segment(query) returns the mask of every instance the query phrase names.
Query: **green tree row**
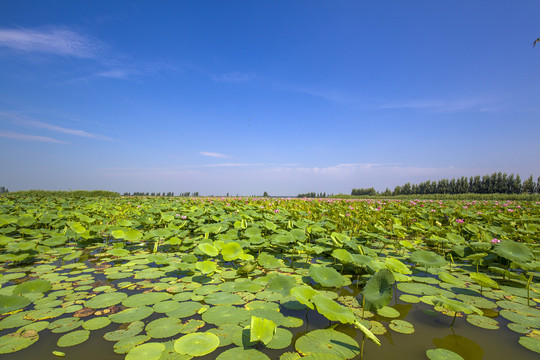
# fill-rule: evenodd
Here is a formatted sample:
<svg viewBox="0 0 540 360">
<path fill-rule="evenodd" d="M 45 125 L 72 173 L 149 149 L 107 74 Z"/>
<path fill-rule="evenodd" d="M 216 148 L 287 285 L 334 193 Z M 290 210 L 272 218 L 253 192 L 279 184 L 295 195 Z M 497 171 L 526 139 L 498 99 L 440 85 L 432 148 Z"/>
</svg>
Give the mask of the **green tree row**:
<svg viewBox="0 0 540 360">
<path fill-rule="evenodd" d="M 535 182 L 532 175 L 522 182 L 520 175 L 497 172 L 490 175 L 465 177 L 446 179 L 442 179 L 435 181 L 428 180 L 417 184 L 412 184 L 408 182 L 400 186 L 396 186 L 393 191 L 387 188 L 384 192 L 380 193 L 376 192 L 373 188 L 363 189 L 353 189 L 350 195 L 359 196 L 373 196 L 378 195 L 387 196 L 410 195 L 447 194 L 536 194 L 540 193 L 540 176 Z"/>
<path fill-rule="evenodd" d="M 86 190 L 64 191 L 57 191 L 35 190 L 29 190 L 25 191 L 19 191 L 11 193 L 9 195 L 18 196 L 43 197 L 70 197 L 74 198 L 93 197 L 106 197 L 110 198 L 114 197 L 118 197 L 121 195 L 116 192 L 101 190 L 96 190 L 90 191 Z"/>
</svg>

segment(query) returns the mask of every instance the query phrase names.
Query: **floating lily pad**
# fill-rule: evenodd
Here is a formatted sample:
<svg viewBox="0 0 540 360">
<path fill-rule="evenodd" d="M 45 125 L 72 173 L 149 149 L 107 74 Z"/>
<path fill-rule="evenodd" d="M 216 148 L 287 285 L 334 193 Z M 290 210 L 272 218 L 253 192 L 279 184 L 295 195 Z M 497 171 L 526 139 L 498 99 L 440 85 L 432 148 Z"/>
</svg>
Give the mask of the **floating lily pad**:
<svg viewBox="0 0 540 360">
<path fill-rule="evenodd" d="M 206 332 L 202 333 L 194 333 L 185 335 L 178 339 L 174 343 L 174 347 L 175 351 L 181 354 L 185 354 L 193 356 L 203 356 L 208 354 L 214 351 L 219 345 L 219 337 L 213 333 Z"/>
<path fill-rule="evenodd" d="M 245 360 L 271 360 L 268 356 L 261 352 L 257 350 L 253 349 L 247 349 L 240 347 L 236 347 L 225 351 L 218 356 L 215 360 L 236 360 L 240 359 Z"/>
<path fill-rule="evenodd" d="M 204 306 L 200 303 L 191 301 L 186 301 L 188 302 L 181 302 L 179 308 L 175 310 L 167 312 L 166 315 L 170 317 L 183 318 L 192 316 Z"/>
<path fill-rule="evenodd" d="M 141 306 L 139 307 L 129 308 L 115 314 L 109 316 L 111 321 L 117 323 L 130 323 L 136 321 L 142 320 L 153 314 L 154 310 L 152 308 L 145 306 Z"/>
<path fill-rule="evenodd" d="M 133 307 L 153 305 L 158 303 L 162 301 L 170 299 L 172 296 L 171 294 L 164 292 L 149 292 L 147 293 L 141 293 L 133 295 L 128 297 L 122 301 L 122 305 L 129 307 Z"/>
<path fill-rule="evenodd" d="M 530 350 L 535 352 L 540 353 L 540 339 L 527 336 L 521 336 L 519 340 L 520 345 Z"/>
<path fill-rule="evenodd" d="M 17 332 L 5 335 L 0 338 L 0 354 L 4 354 L 11 353 L 21 350 L 28 347 L 37 341 L 39 338 L 38 332 L 33 330 L 27 330 L 29 331 Z"/>
<path fill-rule="evenodd" d="M 72 317 L 67 317 L 69 318 L 65 318 L 59 319 L 49 324 L 48 327 L 53 333 L 61 333 L 71 331 L 81 326 L 82 326 L 83 322 L 80 318 Z"/>
<path fill-rule="evenodd" d="M 295 345 L 296 350 L 302 354 L 307 355 L 321 353 L 327 353 L 339 356 L 343 359 L 352 359 L 360 353 L 360 349 L 357 342 L 349 336 L 337 331 L 329 329 L 320 329 L 311 331 L 297 339 Z"/>
<path fill-rule="evenodd" d="M 222 326 L 228 324 L 238 324 L 245 321 L 249 320 L 251 315 L 248 310 L 241 308 L 236 307 L 229 305 L 222 305 L 209 308 L 207 311 L 202 314 L 202 318 L 205 322 L 219 326 Z"/>
<path fill-rule="evenodd" d="M 281 328 L 277 328 L 274 336 L 271 341 L 266 344 L 266 347 L 272 349 L 283 349 L 289 346 L 291 343 L 293 335 L 291 332 L 285 329 Z"/>
<path fill-rule="evenodd" d="M 185 323 L 180 332 L 186 334 L 194 332 L 201 328 L 205 325 L 205 322 L 200 320 L 194 319 L 190 319 Z"/>
<path fill-rule="evenodd" d="M 153 343 L 147 343 L 139 345 L 131 349 L 126 355 L 125 360 L 158 360 L 161 356 L 165 349 L 165 344 L 159 343 L 151 342 Z"/>
<path fill-rule="evenodd" d="M 27 306 L 31 303 L 31 300 L 23 296 L 15 295 L 0 295 L 0 314 L 4 314 L 12 311 L 21 309 Z"/>
<path fill-rule="evenodd" d="M 150 339 L 150 337 L 146 335 L 135 335 L 137 336 L 121 339 L 120 341 L 116 342 L 113 348 L 114 352 L 120 354 L 124 354 L 128 352 L 133 348 L 138 345 L 142 344 Z"/>
<path fill-rule="evenodd" d="M 60 337 L 57 343 L 57 346 L 62 347 L 67 347 L 74 346 L 80 344 L 84 342 L 89 339 L 90 331 L 88 330 L 77 330 L 64 335 Z"/>
<path fill-rule="evenodd" d="M 392 320 L 390 324 L 389 325 L 390 329 L 391 329 L 399 333 L 407 334 L 411 334 L 414 333 L 414 326 L 410 323 L 406 321 L 402 320 Z"/>
<path fill-rule="evenodd" d="M 125 293 L 121 292 L 116 292 L 112 293 L 107 293 L 98 295 L 85 302 L 85 306 L 93 309 L 106 308 L 117 304 L 121 302 L 129 296 Z"/>
<path fill-rule="evenodd" d="M 97 330 L 103 328 L 107 326 L 111 323 L 111 320 L 107 317 L 101 316 L 103 317 L 97 317 L 90 319 L 86 321 L 82 324 L 83 329 L 90 330 Z"/>
<path fill-rule="evenodd" d="M 180 319 L 168 317 L 165 317 L 154 320 L 146 325 L 145 330 L 148 335 L 153 338 L 166 338 L 171 337 L 179 333 L 182 329 L 182 323 Z"/>
<path fill-rule="evenodd" d="M 140 333 L 144 328 L 145 324 L 141 321 L 137 321 L 128 325 L 127 328 L 121 329 L 104 334 L 103 338 L 108 341 L 118 341 L 124 338 L 132 337 Z"/>
<path fill-rule="evenodd" d="M 470 315 L 465 319 L 471 324 L 481 328 L 494 330 L 499 329 L 498 322 L 495 320 L 484 316 L 478 315 Z"/>
<path fill-rule="evenodd" d="M 45 280 L 38 279 L 32 280 L 24 282 L 16 286 L 14 290 L 13 289 L 13 294 L 17 294 L 38 293 L 44 293 L 51 290 L 52 286 L 50 282 Z"/>
<path fill-rule="evenodd" d="M 233 334 L 237 332 L 242 331 L 242 327 L 236 324 L 224 324 L 217 328 L 212 328 L 207 331 L 213 333 L 219 337 L 220 341 L 219 347 L 227 346 L 233 343 Z"/>
<path fill-rule="evenodd" d="M 430 349 L 426 351 L 426 353 L 427 357 L 431 360 L 465 360 L 461 356 L 449 350 L 441 348 L 437 349 Z"/>
<path fill-rule="evenodd" d="M 240 296 L 236 294 L 221 292 L 217 292 L 205 296 L 204 299 L 205 302 L 212 305 L 227 305 L 240 304 L 244 302 Z"/>
<path fill-rule="evenodd" d="M 400 312 L 395 309 L 391 307 L 387 306 L 386 306 L 377 310 L 377 314 L 383 317 L 390 318 L 396 318 L 400 316 Z"/>
</svg>

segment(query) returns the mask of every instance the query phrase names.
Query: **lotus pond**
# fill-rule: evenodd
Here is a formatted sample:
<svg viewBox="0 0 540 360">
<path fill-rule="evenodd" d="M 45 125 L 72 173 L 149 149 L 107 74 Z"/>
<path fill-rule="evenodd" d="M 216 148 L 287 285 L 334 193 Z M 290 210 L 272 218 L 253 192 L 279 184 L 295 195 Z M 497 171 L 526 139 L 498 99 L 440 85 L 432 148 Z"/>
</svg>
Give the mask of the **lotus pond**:
<svg viewBox="0 0 540 360">
<path fill-rule="evenodd" d="M 3 359 L 53 358 L 92 359 L 300 359 L 507 359 L 537 359 L 540 351 L 539 267 L 540 202 L 352 200 L 244 198 L 131 198 L 109 199 L 29 198 L 0 196 L 0 353 Z"/>
</svg>

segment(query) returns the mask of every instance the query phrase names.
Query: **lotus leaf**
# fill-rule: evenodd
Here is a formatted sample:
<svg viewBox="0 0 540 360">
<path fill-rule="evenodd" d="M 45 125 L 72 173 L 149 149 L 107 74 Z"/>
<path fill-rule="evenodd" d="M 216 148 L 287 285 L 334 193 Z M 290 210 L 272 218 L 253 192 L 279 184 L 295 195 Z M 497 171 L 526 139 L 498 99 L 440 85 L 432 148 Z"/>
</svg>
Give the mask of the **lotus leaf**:
<svg viewBox="0 0 540 360">
<path fill-rule="evenodd" d="M 88 330 L 97 330 L 103 328 L 107 326 L 111 323 L 111 320 L 107 317 L 96 317 L 85 321 L 82 325 L 83 329 Z"/>
<path fill-rule="evenodd" d="M 346 278 L 339 274 L 335 269 L 331 267 L 323 266 L 312 264 L 309 269 L 309 274 L 313 280 L 325 287 L 336 287 L 338 288 L 346 285 L 350 282 Z"/>
<path fill-rule="evenodd" d="M 124 354 L 128 352 L 133 348 L 138 345 L 142 344 L 150 339 L 150 337 L 146 335 L 135 335 L 137 336 L 121 339 L 120 341 L 116 342 L 113 348 L 115 353 L 122 354 Z"/>
<path fill-rule="evenodd" d="M 21 309 L 27 306 L 31 303 L 31 300 L 23 296 L 13 295 L 0 295 L 0 314 L 8 313 L 12 311 Z"/>
<path fill-rule="evenodd" d="M 116 292 L 112 293 L 107 293 L 98 295 L 85 302 L 86 307 L 94 309 L 105 308 L 119 303 L 126 299 L 129 296 L 125 293 L 121 292 Z"/>
<path fill-rule="evenodd" d="M 130 323 L 136 321 L 142 320 L 153 314 L 154 310 L 152 308 L 145 306 L 141 306 L 139 307 L 135 307 L 126 309 L 119 312 L 115 314 L 109 316 L 109 318 L 112 322 L 119 323 Z"/>
<path fill-rule="evenodd" d="M 421 266 L 428 268 L 441 267 L 446 265 L 445 259 L 433 252 L 425 250 L 417 250 L 411 254 L 410 259 Z"/>
<path fill-rule="evenodd" d="M 261 318 L 254 316 L 251 317 L 250 334 L 250 342 L 262 341 L 266 346 L 272 339 L 276 333 L 276 327 L 277 329 L 276 323 L 270 320 Z"/>
<path fill-rule="evenodd" d="M 161 358 L 161 356 L 165 349 L 165 345 L 161 343 L 157 343 L 153 342 L 154 343 L 146 343 L 135 347 L 130 350 L 126 355 L 125 360 L 157 360 Z"/>
<path fill-rule="evenodd" d="M 239 258 L 243 253 L 242 247 L 236 242 L 231 242 L 224 245 L 221 250 L 222 255 L 225 261 L 233 261 Z"/>
<path fill-rule="evenodd" d="M 240 359 L 245 360 L 271 360 L 268 356 L 261 352 L 257 350 L 253 349 L 247 349 L 240 347 L 234 347 L 236 348 L 229 349 L 220 354 L 215 360 L 236 360 Z"/>
<path fill-rule="evenodd" d="M 128 325 L 127 329 L 122 329 L 110 332 L 103 335 L 104 339 L 108 341 L 118 341 L 124 338 L 132 337 L 140 333 L 144 328 L 144 322 L 140 321 L 136 321 Z"/>
<path fill-rule="evenodd" d="M 81 326 L 82 326 L 83 322 L 80 318 L 72 317 L 67 317 L 69 318 L 65 318 L 59 319 L 49 324 L 47 328 L 52 330 L 53 333 L 61 333 L 65 332 L 70 331 Z"/>
<path fill-rule="evenodd" d="M 271 269 L 278 268 L 282 266 L 283 266 L 283 262 L 278 259 L 275 257 L 266 253 L 263 252 L 258 256 L 257 260 L 259 264 L 260 265 L 267 269 Z"/>
<path fill-rule="evenodd" d="M 499 289 L 499 285 L 496 282 L 486 275 L 481 273 L 475 273 L 473 272 L 468 275 L 476 282 L 476 283 L 482 287 L 491 287 L 489 288 Z"/>
<path fill-rule="evenodd" d="M 52 287 L 51 283 L 49 281 L 38 279 L 32 280 L 24 282 L 16 286 L 14 290 L 13 289 L 13 294 L 18 294 L 39 293 L 45 293 L 49 291 Z"/>
<path fill-rule="evenodd" d="M 297 339 L 295 345 L 296 350 L 302 354 L 306 355 L 322 353 L 326 353 L 339 356 L 343 359 L 352 359 L 360 353 L 360 349 L 357 342 L 349 336 L 337 331 L 329 329 L 320 329 L 311 331 Z"/>
<path fill-rule="evenodd" d="M 465 360 L 461 356 L 449 350 L 441 348 L 437 348 L 439 349 L 430 349 L 426 351 L 426 353 L 427 357 L 431 360 Z"/>
<path fill-rule="evenodd" d="M 250 314 L 248 310 L 241 308 L 236 307 L 229 305 L 221 305 L 212 307 L 202 314 L 202 318 L 205 322 L 219 326 L 223 326 L 227 324 L 237 324 L 246 321 L 250 319 Z"/>
<path fill-rule="evenodd" d="M 484 316 L 478 315 L 470 315 L 465 319 L 471 324 L 481 328 L 488 329 L 492 329 L 494 330 L 499 329 L 498 322 L 495 320 Z"/>
<path fill-rule="evenodd" d="M 385 260 L 385 264 L 388 268 L 390 270 L 395 273 L 404 274 L 411 274 L 412 272 L 406 265 L 396 258 L 388 257 Z"/>
<path fill-rule="evenodd" d="M 209 256 L 214 257 L 218 255 L 219 253 L 218 249 L 217 249 L 212 245 L 208 243 L 203 243 L 198 246 L 198 247 L 202 252 Z"/>
<path fill-rule="evenodd" d="M 242 299 L 239 295 L 235 294 L 228 293 L 222 292 L 217 292 L 205 296 L 204 299 L 205 302 L 212 305 L 228 305 L 239 304 L 244 303 Z"/>
<path fill-rule="evenodd" d="M 397 332 L 405 334 L 410 334 L 414 333 L 414 328 L 412 324 L 406 321 L 402 320 L 392 320 L 390 324 L 389 325 L 390 329 L 391 329 Z"/>
<path fill-rule="evenodd" d="M 147 335 L 153 338 L 167 338 L 175 335 L 179 333 L 182 329 L 182 323 L 180 319 L 176 318 L 168 317 L 159 318 L 148 323 L 145 328 Z"/>
<path fill-rule="evenodd" d="M 149 292 L 147 293 L 141 293 L 132 295 L 126 298 L 122 301 L 122 305 L 129 307 L 135 307 L 149 305 L 153 305 L 158 303 L 162 301 L 170 299 L 173 295 L 163 292 Z"/>
<path fill-rule="evenodd" d="M 178 339 L 174 343 L 174 347 L 175 351 L 181 354 L 185 354 L 193 356 L 203 356 L 208 354 L 214 351 L 219 345 L 219 337 L 213 333 L 206 332 L 202 333 L 194 333 L 185 335 Z"/>
<path fill-rule="evenodd" d="M 520 263 L 525 263 L 534 260 L 534 256 L 531 250 L 527 245 L 509 240 L 504 240 L 496 245 L 493 251 L 498 255 L 513 262 Z"/>
<path fill-rule="evenodd" d="M 377 314 L 383 317 L 388 318 L 396 318 L 400 316 L 400 312 L 393 308 L 388 306 L 385 306 L 377 310 Z"/>
<path fill-rule="evenodd" d="M 185 302 L 181 302 L 179 308 L 175 310 L 167 312 L 166 315 L 170 317 L 184 318 L 187 317 L 193 316 L 197 311 L 201 309 L 203 305 L 197 302 L 189 301 Z"/>
<path fill-rule="evenodd" d="M 387 268 L 379 271 L 369 279 L 362 293 L 366 301 L 366 308 L 369 310 L 377 310 L 385 306 L 390 302 L 392 295 L 392 291 L 395 280 L 391 272 Z"/>
<path fill-rule="evenodd" d="M 80 344 L 84 342 L 89 339 L 90 331 L 88 330 L 77 330 L 64 335 L 60 337 L 57 343 L 57 346 L 62 347 L 67 347 L 74 346 Z"/>
<path fill-rule="evenodd" d="M 289 275 L 273 274 L 272 273 L 271 278 L 268 282 L 268 290 L 273 291 L 279 293 L 283 295 L 289 295 L 291 289 L 296 285 L 296 281 L 294 277 Z"/>
<path fill-rule="evenodd" d="M 158 303 L 153 306 L 155 312 L 162 313 L 166 313 L 177 310 L 182 306 L 180 302 L 172 300 L 167 300 Z"/>
<path fill-rule="evenodd" d="M 339 321 L 342 323 L 348 323 L 352 324 L 356 319 L 354 315 L 351 310 L 343 306 L 323 295 L 314 295 L 310 298 L 313 303 L 317 307 L 317 311 L 323 315 L 327 318 L 332 321 Z"/>
<path fill-rule="evenodd" d="M 39 338 L 38 332 L 31 330 L 27 330 L 29 331 L 11 333 L 0 337 L 0 354 L 4 354 L 11 353 L 21 350 L 28 347 L 37 341 Z"/>
<path fill-rule="evenodd" d="M 540 339 L 527 336 L 521 336 L 519 340 L 520 345 L 534 352 L 539 353 L 540 353 Z"/>
</svg>

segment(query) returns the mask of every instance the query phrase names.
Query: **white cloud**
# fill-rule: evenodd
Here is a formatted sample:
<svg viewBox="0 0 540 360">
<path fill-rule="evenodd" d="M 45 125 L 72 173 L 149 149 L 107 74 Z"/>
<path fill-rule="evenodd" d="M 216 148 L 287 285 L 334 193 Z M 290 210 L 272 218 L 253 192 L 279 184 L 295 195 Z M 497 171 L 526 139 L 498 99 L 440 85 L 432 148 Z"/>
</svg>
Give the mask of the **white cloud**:
<svg viewBox="0 0 540 360">
<path fill-rule="evenodd" d="M 98 41 L 69 30 L 52 28 L 43 30 L 23 29 L 8 29 L 4 28 L 0 30 L 0 46 L 22 51 L 29 52 L 46 53 L 65 56 L 72 56 L 82 58 L 92 58 L 97 56 L 104 46 Z"/>
<path fill-rule="evenodd" d="M 493 106 L 494 100 L 486 98 L 473 98 L 469 99 L 445 100 L 429 100 L 423 99 L 398 102 L 391 102 L 379 106 L 378 109 L 405 109 L 424 110 L 432 112 L 449 113 L 453 112 L 470 111 L 485 112 L 498 111 L 497 107 Z"/>
<path fill-rule="evenodd" d="M 224 154 L 213 152 L 209 152 L 201 151 L 203 152 L 199 152 L 199 154 L 207 157 L 220 158 L 230 158 L 230 156 Z"/>
<path fill-rule="evenodd" d="M 0 131 L 0 137 L 7 138 L 15 140 L 29 141 L 38 142 L 61 143 L 67 144 L 66 143 L 66 142 L 49 137 L 33 135 L 17 133 L 15 132 L 4 131 Z"/>
<path fill-rule="evenodd" d="M 113 140 L 106 136 L 87 132 L 83 130 L 62 127 L 55 125 L 31 119 L 26 118 L 6 112 L 0 112 L 0 119 L 5 118 L 9 119 L 8 121 L 14 124 L 34 128 L 39 128 L 53 131 L 67 134 L 76 136 L 90 138 L 100 140 Z"/>
</svg>

